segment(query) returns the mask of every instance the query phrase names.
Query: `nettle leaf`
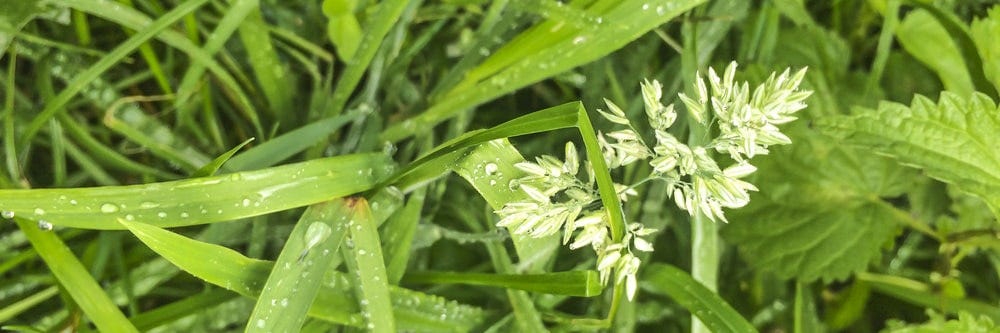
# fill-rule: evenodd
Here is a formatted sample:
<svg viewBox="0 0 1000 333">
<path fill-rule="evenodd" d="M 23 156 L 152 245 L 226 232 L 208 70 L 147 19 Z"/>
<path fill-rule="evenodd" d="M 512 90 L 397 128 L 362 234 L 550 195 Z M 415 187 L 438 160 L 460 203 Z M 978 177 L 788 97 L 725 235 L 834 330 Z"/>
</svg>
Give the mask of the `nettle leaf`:
<svg viewBox="0 0 1000 333">
<path fill-rule="evenodd" d="M 919 95 L 914 98 L 911 106 L 886 102 L 879 105 L 877 110 L 862 109 L 853 116 L 830 118 L 820 123 L 824 128 L 854 144 L 881 154 L 893 157 L 903 164 L 923 169 L 933 178 L 955 185 L 960 189 L 982 198 L 996 215 L 1000 216 L 1000 148 L 995 139 L 1000 130 L 1000 111 L 991 99 L 984 94 L 976 93 L 969 97 L 964 97 L 948 92 L 943 92 L 938 103 Z"/>
<path fill-rule="evenodd" d="M 760 171 L 753 183 L 758 184 L 760 191 L 753 194 L 750 205 L 744 209 L 733 211 L 730 224 L 721 231 L 727 240 L 735 243 L 746 260 L 758 269 L 771 272 L 782 278 L 795 278 L 803 281 L 843 279 L 853 272 L 863 270 L 878 253 L 881 246 L 892 237 L 901 217 L 892 206 L 881 199 L 901 196 L 914 173 L 884 158 L 834 144 L 827 137 L 801 130 L 792 132 L 794 144 L 778 148 L 757 163 Z"/>
</svg>

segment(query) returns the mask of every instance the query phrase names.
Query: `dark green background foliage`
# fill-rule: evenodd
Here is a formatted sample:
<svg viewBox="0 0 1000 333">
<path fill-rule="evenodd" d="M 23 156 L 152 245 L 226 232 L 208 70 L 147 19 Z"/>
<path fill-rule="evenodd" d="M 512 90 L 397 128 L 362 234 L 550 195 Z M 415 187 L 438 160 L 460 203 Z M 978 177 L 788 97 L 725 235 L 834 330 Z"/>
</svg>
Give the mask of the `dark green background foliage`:
<svg viewBox="0 0 1000 333">
<path fill-rule="evenodd" d="M 782 0 L 578 1 L 160 0 L 0 0 L 0 138 L 3 160 L 0 193 L 0 329 L 32 331 L 478 331 L 686 331 L 869 332 L 998 331 L 1000 294 L 1000 3 L 994 0 Z M 794 141 L 752 161 L 759 171 L 747 179 L 758 187 L 747 207 L 726 211 L 730 223 L 716 225 L 722 242 L 705 249 L 692 241 L 705 235 L 656 180 L 637 185 L 638 195 L 621 204 L 610 183 L 635 184 L 651 173 L 650 165 L 638 163 L 597 175 L 598 190 L 614 233 L 633 221 L 660 231 L 650 236 L 656 251 L 635 253 L 643 262 L 636 301 L 625 301 L 621 285 L 600 285 L 593 250 L 569 250 L 554 237 L 532 239 L 495 228 L 497 209 L 528 196 L 509 183 L 526 173 L 513 165 L 545 153 L 562 158 L 565 141 L 574 141 L 584 159 L 601 160 L 594 130 L 607 133 L 615 127 L 595 112 L 608 99 L 619 105 L 648 141 L 639 82 L 646 78 L 664 83 L 663 104 L 677 103 L 680 117 L 670 134 L 697 142 L 677 93 L 691 94 L 697 73 L 733 62 L 740 63 L 736 78 L 757 86 L 773 72 L 808 67 L 802 88 L 813 91 L 796 121 L 781 128 Z M 700 265 L 719 270 L 718 281 L 705 283 Z"/>
</svg>

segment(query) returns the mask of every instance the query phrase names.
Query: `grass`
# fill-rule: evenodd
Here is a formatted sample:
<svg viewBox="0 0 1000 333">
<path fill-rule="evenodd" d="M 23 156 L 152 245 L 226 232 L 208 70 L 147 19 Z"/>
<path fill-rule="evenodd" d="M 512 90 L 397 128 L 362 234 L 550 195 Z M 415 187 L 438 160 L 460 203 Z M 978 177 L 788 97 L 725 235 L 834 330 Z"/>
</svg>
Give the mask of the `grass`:
<svg viewBox="0 0 1000 333">
<path fill-rule="evenodd" d="M 1000 88 L 1000 54 L 993 42 L 1000 31 L 1000 8 L 987 1 L 840 1 L 836 2 L 689 0 L 656 2 L 632 0 L 418 1 L 128 0 L 26 0 L 0 4 L 0 83 L 3 168 L 0 183 L 0 329 L 15 331 L 418 331 L 654 331 L 671 332 L 838 331 L 867 332 L 939 327 L 989 327 L 998 322 L 1000 176 L 996 175 L 997 92 Z M 713 143 L 725 118 L 702 123 L 676 95 L 696 96 L 701 73 L 738 61 L 737 79 L 756 87 L 773 72 L 808 67 L 802 86 L 813 93 L 795 121 L 780 127 L 792 142 L 753 159 L 757 172 L 743 179 L 757 186 L 747 207 L 725 210 L 729 223 L 678 208 L 671 184 L 646 161 L 619 166 L 607 153 L 618 122 L 597 113 L 613 100 L 642 141 L 669 135 L 693 147 Z M 616 250 L 597 245 L 569 249 L 585 231 L 535 237 L 495 226 L 504 207 L 539 199 L 557 206 L 574 194 L 531 188 L 531 161 L 584 165 L 576 180 L 591 183 L 582 215 L 594 212 Z M 646 78 L 663 82 L 662 104 L 677 104 L 678 121 L 658 134 L 642 123 L 649 103 L 639 85 Z M 704 157 L 725 166 L 735 163 L 729 154 L 712 149 Z M 642 262 L 629 278 L 628 265 L 619 255 Z M 562 149 L 569 140 L 580 150 L 576 159 Z M 636 241 L 639 229 L 657 231 Z M 712 103 L 708 115 L 726 111 Z M 619 183 L 636 192 L 626 197 Z"/>
</svg>

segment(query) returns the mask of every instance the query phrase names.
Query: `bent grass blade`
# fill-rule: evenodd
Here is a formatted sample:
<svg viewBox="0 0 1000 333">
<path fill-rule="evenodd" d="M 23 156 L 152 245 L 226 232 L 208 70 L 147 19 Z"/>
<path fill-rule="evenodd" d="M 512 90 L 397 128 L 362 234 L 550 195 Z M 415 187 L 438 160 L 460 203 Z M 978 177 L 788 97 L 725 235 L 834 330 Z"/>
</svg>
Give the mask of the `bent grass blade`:
<svg viewBox="0 0 1000 333">
<path fill-rule="evenodd" d="M 59 189 L 0 190 L 1 210 L 21 217 L 46 221 L 54 225 L 78 228 L 119 230 L 124 227 L 115 220 L 135 221 L 166 227 L 196 225 L 256 216 L 317 203 L 370 189 L 392 171 L 392 162 L 387 156 L 380 154 L 355 154 L 315 160 L 259 170 L 202 178 L 138 185 Z"/>
</svg>

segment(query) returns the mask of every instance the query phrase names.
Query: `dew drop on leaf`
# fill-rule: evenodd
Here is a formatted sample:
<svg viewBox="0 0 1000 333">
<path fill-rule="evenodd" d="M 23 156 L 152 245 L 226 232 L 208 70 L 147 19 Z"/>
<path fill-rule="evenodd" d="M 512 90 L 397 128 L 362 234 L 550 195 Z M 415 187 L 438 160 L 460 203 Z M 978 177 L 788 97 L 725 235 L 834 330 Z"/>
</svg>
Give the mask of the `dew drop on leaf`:
<svg viewBox="0 0 1000 333">
<path fill-rule="evenodd" d="M 53 225 L 47 221 L 43 220 L 39 220 L 37 224 L 38 228 L 44 231 L 50 231 L 53 229 Z"/>
<path fill-rule="evenodd" d="M 0 216 L 1 216 L 6 219 L 13 219 L 15 216 L 15 212 L 11 211 L 2 211 L 1 213 L 0 211 Z"/>
<path fill-rule="evenodd" d="M 307 229 L 304 237 L 305 243 L 305 250 L 308 250 L 315 246 L 329 237 L 332 232 L 331 228 L 327 225 L 321 222 L 314 222 L 309 225 Z"/>
<path fill-rule="evenodd" d="M 104 213 L 114 213 L 119 211 L 119 206 L 115 204 L 111 203 L 105 203 L 100 206 L 100 211 Z"/>
<path fill-rule="evenodd" d="M 41 208 L 35 208 L 34 210 L 34 214 L 37 215 L 43 215 L 45 214 L 45 210 Z"/>
<path fill-rule="evenodd" d="M 493 163 L 489 163 L 485 165 L 484 169 L 486 174 L 488 175 L 492 175 L 498 171 L 498 167 L 497 164 Z"/>
</svg>

